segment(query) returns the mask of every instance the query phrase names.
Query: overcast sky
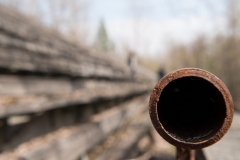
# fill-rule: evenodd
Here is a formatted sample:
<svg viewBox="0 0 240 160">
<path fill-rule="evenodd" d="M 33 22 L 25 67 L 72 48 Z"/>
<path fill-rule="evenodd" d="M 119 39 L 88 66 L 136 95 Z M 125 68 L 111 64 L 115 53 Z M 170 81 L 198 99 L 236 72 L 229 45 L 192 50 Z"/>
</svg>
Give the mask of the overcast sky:
<svg viewBox="0 0 240 160">
<path fill-rule="evenodd" d="M 149 55 L 155 55 L 160 52 L 164 52 L 169 44 L 174 43 L 185 43 L 189 42 L 197 36 L 203 34 L 204 34 L 210 37 L 218 32 L 222 32 L 225 26 L 226 12 L 226 0 L 182 0 L 178 1 L 174 0 L 120 0 L 89 0 L 90 8 L 89 15 L 92 28 L 97 27 L 98 22 L 102 19 L 105 23 L 109 36 L 115 43 L 118 49 L 124 45 L 136 50 L 141 54 L 146 54 L 147 51 Z M 94 28 L 92 32 L 97 31 Z"/>
</svg>

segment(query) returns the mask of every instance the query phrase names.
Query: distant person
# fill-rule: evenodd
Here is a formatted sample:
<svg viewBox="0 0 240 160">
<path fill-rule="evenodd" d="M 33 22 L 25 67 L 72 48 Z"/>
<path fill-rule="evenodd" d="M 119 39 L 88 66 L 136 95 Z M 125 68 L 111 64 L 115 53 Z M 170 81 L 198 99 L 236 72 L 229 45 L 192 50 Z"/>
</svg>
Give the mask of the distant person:
<svg viewBox="0 0 240 160">
<path fill-rule="evenodd" d="M 134 52 L 129 52 L 128 55 L 128 66 L 130 67 L 131 75 L 132 76 L 135 74 L 137 69 L 138 63 L 136 55 Z"/>
<path fill-rule="evenodd" d="M 158 76 L 159 80 L 163 78 L 165 76 L 165 72 L 164 68 L 160 68 L 158 72 Z"/>
</svg>

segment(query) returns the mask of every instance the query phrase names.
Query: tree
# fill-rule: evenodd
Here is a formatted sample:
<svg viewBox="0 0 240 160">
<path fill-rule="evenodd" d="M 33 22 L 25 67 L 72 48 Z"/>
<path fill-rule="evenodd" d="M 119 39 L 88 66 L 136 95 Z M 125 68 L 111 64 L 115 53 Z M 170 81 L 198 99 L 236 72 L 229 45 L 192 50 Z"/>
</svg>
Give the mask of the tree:
<svg viewBox="0 0 240 160">
<path fill-rule="evenodd" d="M 101 21 L 99 27 L 96 40 L 95 44 L 97 48 L 103 51 L 110 51 L 114 49 L 114 46 L 111 40 L 109 40 L 105 26 L 103 21 Z"/>
</svg>

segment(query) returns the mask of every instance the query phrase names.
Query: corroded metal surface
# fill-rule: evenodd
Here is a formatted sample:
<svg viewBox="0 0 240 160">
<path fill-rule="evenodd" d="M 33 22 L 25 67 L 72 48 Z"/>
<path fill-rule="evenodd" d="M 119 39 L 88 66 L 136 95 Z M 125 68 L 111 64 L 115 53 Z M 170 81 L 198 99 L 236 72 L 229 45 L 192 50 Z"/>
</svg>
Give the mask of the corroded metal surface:
<svg viewBox="0 0 240 160">
<path fill-rule="evenodd" d="M 176 159 L 179 160 L 195 160 L 195 151 L 193 150 L 184 149 L 180 148 L 177 148 L 177 152 Z"/>
<path fill-rule="evenodd" d="M 235 112 L 234 115 L 233 123 L 232 123 L 231 127 L 225 136 L 216 144 L 210 147 L 205 148 L 203 151 L 205 156 L 207 160 L 239 160 L 240 154 L 239 150 L 240 148 L 240 142 L 239 144 L 240 136 L 240 114 L 239 112 Z"/>
<path fill-rule="evenodd" d="M 154 126 L 157 131 L 165 140 L 174 145 L 180 148 L 189 149 L 198 149 L 206 147 L 211 145 L 215 143 L 221 139 L 226 133 L 230 127 L 232 122 L 234 109 L 233 104 L 232 98 L 227 88 L 221 80 L 214 75 L 206 71 L 200 69 L 194 68 L 186 68 L 184 69 L 177 70 L 170 73 L 161 79 L 157 84 L 152 92 L 150 99 L 149 106 L 149 111 L 150 117 Z M 219 127 L 213 129 L 214 131 L 209 135 L 204 138 L 195 140 L 194 137 L 192 141 L 184 137 L 180 138 L 169 132 L 160 120 L 158 110 L 159 101 L 163 91 L 170 83 L 186 77 L 193 77 L 200 78 L 201 80 L 211 84 L 220 94 L 223 100 L 218 102 L 224 104 L 216 104 L 217 107 L 219 105 L 224 106 L 224 116 L 221 116 L 221 122 L 218 123 Z M 195 102 L 196 104 L 201 102 Z M 171 96 L 170 99 L 171 101 Z"/>
</svg>

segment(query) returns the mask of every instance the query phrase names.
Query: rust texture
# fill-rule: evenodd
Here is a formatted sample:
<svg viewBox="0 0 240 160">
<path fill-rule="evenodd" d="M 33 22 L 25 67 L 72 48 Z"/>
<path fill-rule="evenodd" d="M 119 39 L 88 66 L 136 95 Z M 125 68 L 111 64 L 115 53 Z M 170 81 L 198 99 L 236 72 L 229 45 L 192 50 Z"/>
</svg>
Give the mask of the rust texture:
<svg viewBox="0 0 240 160">
<path fill-rule="evenodd" d="M 193 150 L 184 149 L 180 148 L 177 148 L 177 152 L 176 159 L 179 160 L 195 160 L 195 151 Z"/>
<path fill-rule="evenodd" d="M 149 114 L 154 127 L 157 131 L 165 140 L 179 148 L 191 150 L 204 148 L 213 144 L 220 140 L 226 133 L 230 127 L 233 119 L 233 114 L 234 108 L 231 95 L 224 83 L 214 75 L 204 70 L 193 68 L 186 68 L 174 71 L 168 74 L 159 81 L 152 92 L 149 104 Z"/>
</svg>

